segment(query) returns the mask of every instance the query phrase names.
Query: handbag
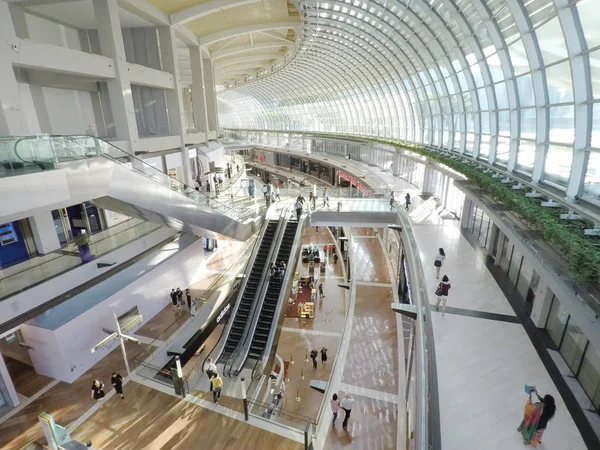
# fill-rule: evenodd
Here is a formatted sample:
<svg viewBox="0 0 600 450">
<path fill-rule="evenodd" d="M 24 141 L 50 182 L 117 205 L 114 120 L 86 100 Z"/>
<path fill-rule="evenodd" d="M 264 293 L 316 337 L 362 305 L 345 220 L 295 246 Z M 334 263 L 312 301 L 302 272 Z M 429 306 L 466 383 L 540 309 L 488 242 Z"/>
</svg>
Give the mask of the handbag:
<svg viewBox="0 0 600 450">
<path fill-rule="evenodd" d="M 441 284 L 440 284 L 435 292 L 435 295 L 439 297 L 440 296 L 442 296 L 442 293 Z"/>
</svg>

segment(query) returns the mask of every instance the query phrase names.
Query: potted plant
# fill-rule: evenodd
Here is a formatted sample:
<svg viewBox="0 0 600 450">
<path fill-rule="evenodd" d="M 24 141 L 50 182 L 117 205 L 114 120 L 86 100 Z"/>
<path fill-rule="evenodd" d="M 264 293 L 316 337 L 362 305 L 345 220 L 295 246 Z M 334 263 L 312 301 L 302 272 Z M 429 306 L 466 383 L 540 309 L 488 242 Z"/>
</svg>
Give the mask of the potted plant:
<svg viewBox="0 0 600 450">
<path fill-rule="evenodd" d="M 80 256 L 82 263 L 86 263 L 92 260 L 92 255 L 89 246 L 90 237 L 83 229 L 75 238 L 75 242 L 78 247 L 79 256 Z"/>
</svg>

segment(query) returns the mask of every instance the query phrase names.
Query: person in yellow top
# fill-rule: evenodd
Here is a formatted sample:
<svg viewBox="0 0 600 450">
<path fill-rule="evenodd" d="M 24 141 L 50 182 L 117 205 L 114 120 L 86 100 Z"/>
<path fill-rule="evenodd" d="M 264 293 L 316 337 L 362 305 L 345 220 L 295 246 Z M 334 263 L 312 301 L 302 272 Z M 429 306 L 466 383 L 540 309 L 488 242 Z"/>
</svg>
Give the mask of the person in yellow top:
<svg viewBox="0 0 600 450">
<path fill-rule="evenodd" d="M 212 379 L 212 383 L 213 399 L 215 404 L 218 404 L 218 400 L 220 399 L 223 382 L 218 373 L 214 372 Z"/>
</svg>

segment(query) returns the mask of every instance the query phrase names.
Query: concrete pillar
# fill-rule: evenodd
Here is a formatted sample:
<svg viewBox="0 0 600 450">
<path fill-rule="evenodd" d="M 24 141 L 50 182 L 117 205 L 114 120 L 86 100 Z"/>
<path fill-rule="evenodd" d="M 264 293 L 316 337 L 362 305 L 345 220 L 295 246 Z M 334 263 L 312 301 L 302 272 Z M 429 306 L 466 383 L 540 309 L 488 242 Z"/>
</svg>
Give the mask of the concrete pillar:
<svg viewBox="0 0 600 450">
<path fill-rule="evenodd" d="M 60 248 L 60 244 L 54 223 L 51 211 L 47 211 L 36 214 L 28 219 L 31 227 L 33 237 L 38 254 L 47 254 Z"/>
<path fill-rule="evenodd" d="M 430 165 L 428 158 L 424 168 L 424 169 L 422 194 L 427 195 L 436 195 L 434 183 L 435 177 L 435 173 L 434 169 Z"/>
<path fill-rule="evenodd" d="M 535 297 L 530 318 L 537 328 L 544 328 L 549 314 L 552 302 L 553 294 L 546 284 L 545 284 L 540 280 L 536 290 Z"/>
<path fill-rule="evenodd" d="M 206 109 L 209 131 L 218 131 L 218 122 L 217 107 L 215 81 L 213 63 L 211 59 L 204 58 L 203 61 L 203 70 L 205 86 L 206 105 Z"/>
<path fill-rule="evenodd" d="M 175 34 L 173 28 L 169 26 L 158 27 L 162 65 L 163 70 L 173 74 L 174 84 L 174 89 L 166 90 L 166 97 L 171 134 L 180 136 L 180 148 L 182 160 L 183 172 L 183 182 L 189 186 L 192 186 L 192 180 L 190 164 L 189 152 L 185 145 L 185 136 L 187 132 L 185 125 L 186 121 L 183 106 L 183 100 Z"/>
<path fill-rule="evenodd" d="M 13 68 L 13 63 L 18 57 L 19 44 L 8 3 L 0 1 L 0 30 L 2 30 L 2 38 L 3 42 L 0 42 L 0 136 L 21 135 L 28 134 L 27 126 L 25 120 L 21 120 L 19 90 L 18 83 Z"/>
<path fill-rule="evenodd" d="M 20 401 L 16 391 L 11 377 L 8 371 L 4 360 L 1 354 L 0 356 L 0 394 L 6 401 L 8 406 L 15 407 L 20 406 Z"/>
<path fill-rule="evenodd" d="M 206 142 L 208 142 L 208 133 L 209 129 L 206 106 L 205 86 L 202 55 L 202 51 L 200 47 L 190 47 L 189 50 L 190 54 L 192 77 L 192 83 L 191 87 L 192 91 L 192 101 L 194 113 L 194 120 L 196 128 L 199 131 L 205 133 Z"/>
<path fill-rule="evenodd" d="M 107 84 L 117 139 L 128 141 L 133 155 L 139 150 L 139 138 L 131 87 L 129 79 L 122 33 L 117 0 L 95 0 L 93 4 L 98 30 L 100 48 L 103 55 L 114 59 L 117 78 L 113 80 L 107 80 Z M 135 164 L 135 159 L 131 162 Z"/>
<path fill-rule="evenodd" d="M 467 228 L 472 206 L 472 202 L 469 198 L 465 196 L 462 212 L 461 219 L 461 227 L 463 228 Z"/>
</svg>

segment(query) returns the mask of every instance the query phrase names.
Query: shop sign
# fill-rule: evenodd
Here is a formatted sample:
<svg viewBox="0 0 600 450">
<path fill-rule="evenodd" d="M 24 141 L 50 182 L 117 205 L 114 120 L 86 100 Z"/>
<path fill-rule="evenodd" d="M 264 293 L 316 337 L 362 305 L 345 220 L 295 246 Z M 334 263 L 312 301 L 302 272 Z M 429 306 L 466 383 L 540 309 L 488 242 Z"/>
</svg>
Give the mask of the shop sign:
<svg viewBox="0 0 600 450">
<path fill-rule="evenodd" d="M 371 197 L 372 195 L 371 191 L 362 183 L 358 180 L 352 176 L 344 172 L 340 171 L 338 171 L 338 177 L 347 181 L 352 185 L 356 186 L 359 191 L 364 195 L 368 197 Z"/>
<path fill-rule="evenodd" d="M 218 324 L 229 311 L 231 307 L 231 305 L 232 304 L 228 303 L 219 314 L 217 317 L 216 321 Z"/>
</svg>

